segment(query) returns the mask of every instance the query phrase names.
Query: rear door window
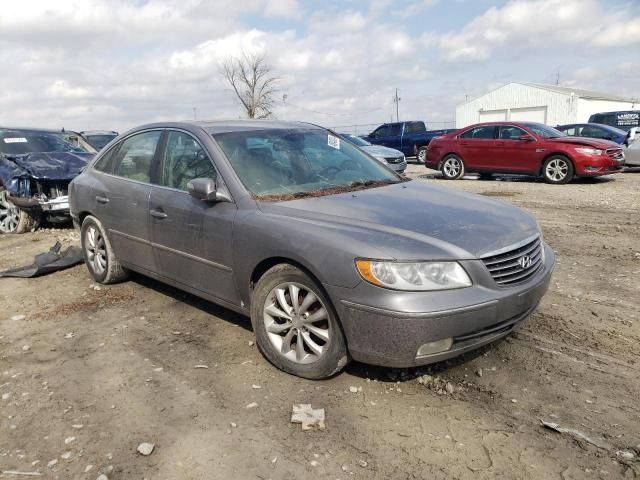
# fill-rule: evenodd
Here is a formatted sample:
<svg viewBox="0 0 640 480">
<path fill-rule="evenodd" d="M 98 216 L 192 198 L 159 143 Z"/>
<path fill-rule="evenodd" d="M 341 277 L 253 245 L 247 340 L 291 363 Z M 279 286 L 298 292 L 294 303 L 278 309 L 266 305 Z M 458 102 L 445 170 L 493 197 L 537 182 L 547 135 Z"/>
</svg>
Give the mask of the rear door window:
<svg viewBox="0 0 640 480">
<path fill-rule="evenodd" d="M 460 138 L 469 139 L 476 139 L 487 140 L 495 138 L 496 126 L 492 125 L 486 125 L 480 126 L 467 130 L 460 135 Z"/>
<path fill-rule="evenodd" d="M 206 152 L 196 139 L 187 133 L 175 131 L 169 131 L 161 162 L 160 185 L 180 190 L 187 191 L 187 183 L 191 180 L 198 178 L 216 178 L 216 171 Z"/>
<path fill-rule="evenodd" d="M 114 167 L 113 175 L 150 184 L 152 164 L 162 131 L 157 130 L 137 134 L 125 139 L 122 143 L 113 161 Z"/>
<path fill-rule="evenodd" d="M 426 128 L 423 122 L 407 122 L 405 126 L 405 134 L 422 133 L 426 132 Z"/>
</svg>

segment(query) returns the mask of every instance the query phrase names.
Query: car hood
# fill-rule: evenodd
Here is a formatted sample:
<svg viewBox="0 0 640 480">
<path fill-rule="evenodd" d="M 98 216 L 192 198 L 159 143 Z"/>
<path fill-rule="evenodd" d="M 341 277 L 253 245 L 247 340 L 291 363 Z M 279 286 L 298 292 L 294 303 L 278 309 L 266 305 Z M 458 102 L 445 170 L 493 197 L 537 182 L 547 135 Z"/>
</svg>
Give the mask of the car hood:
<svg viewBox="0 0 640 480">
<path fill-rule="evenodd" d="M 550 139 L 545 140 L 554 143 L 567 143 L 572 144 L 583 145 L 595 148 L 604 150 L 612 148 L 620 148 L 620 145 L 614 142 L 606 140 L 582 137 L 566 136 L 568 137 L 562 137 Z"/>
<path fill-rule="evenodd" d="M 7 160 L 12 162 L 22 169 L 24 173 L 36 179 L 51 180 L 70 180 L 77 176 L 82 168 L 93 158 L 94 154 L 86 153 L 50 152 L 52 153 L 35 153 L 7 158 Z"/>
<path fill-rule="evenodd" d="M 530 238 L 540 232 L 535 219 L 524 211 L 507 203 L 490 199 L 449 188 L 426 184 L 420 181 L 411 181 L 371 189 L 325 196 L 272 203 L 260 202 L 260 208 L 266 213 L 285 216 L 290 220 L 297 219 L 319 223 L 327 230 L 349 230 L 361 242 L 365 242 L 390 258 L 401 260 L 440 259 L 469 259 L 481 257 Z"/>
<path fill-rule="evenodd" d="M 365 146 L 359 147 L 364 151 L 373 156 L 380 156 L 386 158 L 393 158 L 403 156 L 403 154 L 401 151 L 387 147 L 375 145 L 371 145 L 369 146 Z"/>
</svg>

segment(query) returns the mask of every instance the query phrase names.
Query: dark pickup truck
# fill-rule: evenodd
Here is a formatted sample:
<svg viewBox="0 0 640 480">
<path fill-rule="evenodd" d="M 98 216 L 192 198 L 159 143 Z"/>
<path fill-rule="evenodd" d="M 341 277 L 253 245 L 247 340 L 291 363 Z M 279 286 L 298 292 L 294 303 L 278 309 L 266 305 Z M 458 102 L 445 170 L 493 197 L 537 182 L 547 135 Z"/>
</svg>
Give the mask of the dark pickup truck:
<svg viewBox="0 0 640 480">
<path fill-rule="evenodd" d="M 424 122 L 420 121 L 407 121 L 405 122 L 387 123 L 378 127 L 368 135 L 362 137 L 366 140 L 375 145 L 381 145 L 402 151 L 407 156 L 415 156 L 419 162 L 424 163 L 426 156 L 426 150 L 429 143 L 433 138 L 444 135 L 453 131 L 455 129 L 427 130 Z"/>
</svg>

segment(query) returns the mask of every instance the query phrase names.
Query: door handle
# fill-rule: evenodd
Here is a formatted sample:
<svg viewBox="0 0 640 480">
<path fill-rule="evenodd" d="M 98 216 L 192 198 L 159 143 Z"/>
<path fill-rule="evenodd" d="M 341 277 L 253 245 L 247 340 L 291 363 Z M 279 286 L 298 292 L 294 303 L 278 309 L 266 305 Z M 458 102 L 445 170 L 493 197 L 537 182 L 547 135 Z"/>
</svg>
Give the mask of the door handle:
<svg viewBox="0 0 640 480">
<path fill-rule="evenodd" d="M 102 204 L 106 204 L 110 201 L 109 200 L 108 198 L 103 196 L 97 195 L 95 198 L 97 202 Z"/>
<path fill-rule="evenodd" d="M 162 211 L 158 210 L 150 210 L 150 215 L 154 217 L 155 218 L 162 219 L 167 218 L 168 215 Z"/>
<path fill-rule="evenodd" d="M 504 146 L 504 142 L 496 142 L 496 146 Z"/>
</svg>

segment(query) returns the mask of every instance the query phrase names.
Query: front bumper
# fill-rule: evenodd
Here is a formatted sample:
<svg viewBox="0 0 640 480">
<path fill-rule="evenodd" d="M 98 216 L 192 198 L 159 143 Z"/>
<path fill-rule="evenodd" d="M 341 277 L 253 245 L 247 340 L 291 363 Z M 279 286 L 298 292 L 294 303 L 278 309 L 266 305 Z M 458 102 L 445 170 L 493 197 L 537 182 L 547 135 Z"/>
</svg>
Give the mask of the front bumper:
<svg viewBox="0 0 640 480">
<path fill-rule="evenodd" d="M 39 209 L 44 212 L 51 213 L 69 214 L 69 201 L 68 196 L 64 195 L 45 201 L 43 201 L 33 197 L 29 198 L 10 196 L 10 199 L 13 204 L 23 209 Z"/>
<path fill-rule="evenodd" d="M 358 361 L 378 365 L 403 368 L 428 364 L 454 357 L 494 341 L 508 334 L 534 311 L 548 288 L 556 257 L 552 250 L 545 245 L 545 266 L 524 284 L 503 288 L 496 285 L 481 261 L 471 261 L 461 262 L 474 279 L 474 285 L 468 288 L 436 292 L 400 292 L 379 288 L 363 282 L 353 289 L 348 289 L 325 286 L 334 300 L 342 324 L 351 356 Z M 450 348 L 439 352 L 423 355 L 417 355 L 421 346 L 451 338 Z"/>
<path fill-rule="evenodd" d="M 623 154 L 621 159 L 617 160 L 614 159 L 605 154 L 598 156 L 579 154 L 573 159 L 576 167 L 576 174 L 580 176 L 597 176 L 613 174 L 623 171 L 626 162 Z"/>
</svg>

